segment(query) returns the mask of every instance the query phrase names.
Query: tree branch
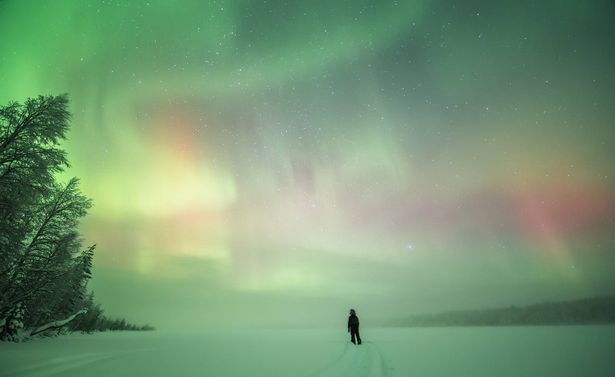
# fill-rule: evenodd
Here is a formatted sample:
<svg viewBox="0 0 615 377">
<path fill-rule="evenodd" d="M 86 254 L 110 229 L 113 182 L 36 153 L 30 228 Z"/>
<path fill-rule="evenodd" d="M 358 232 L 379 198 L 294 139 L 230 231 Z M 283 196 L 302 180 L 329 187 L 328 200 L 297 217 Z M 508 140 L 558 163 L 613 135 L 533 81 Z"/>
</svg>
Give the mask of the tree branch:
<svg viewBox="0 0 615 377">
<path fill-rule="evenodd" d="M 44 325 L 38 327 L 31 332 L 30 331 L 30 336 L 34 336 L 50 329 L 56 329 L 66 325 L 73 320 L 79 315 L 87 313 L 87 309 L 82 309 L 77 312 L 69 317 L 63 320 L 59 320 L 50 322 Z"/>
</svg>

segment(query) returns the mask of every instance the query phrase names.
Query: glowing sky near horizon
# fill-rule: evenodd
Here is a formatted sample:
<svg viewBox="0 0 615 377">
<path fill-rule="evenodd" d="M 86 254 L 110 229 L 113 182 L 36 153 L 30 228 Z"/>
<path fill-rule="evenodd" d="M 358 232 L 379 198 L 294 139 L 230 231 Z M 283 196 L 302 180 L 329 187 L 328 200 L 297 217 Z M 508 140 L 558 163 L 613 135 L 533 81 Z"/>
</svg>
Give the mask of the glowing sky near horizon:
<svg viewBox="0 0 615 377">
<path fill-rule="evenodd" d="M 85 242 L 98 244 L 93 290 L 109 313 L 156 324 L 241 321 L 246 309 L 255 323 L 336 323 L 350 305 L 378 320 L 424 311 L 504 305 L 615 293 L 615 167 L 615 44 L 615 5 L 609 1 L 180 1 L 0 1 L 0 104 L 42 94 L 69 93 L 74 120 L 66 145 L 72 165 L 65 175 L 81 177 L 83 190 L 95 203 L 82 225 Z"/>
</svg>

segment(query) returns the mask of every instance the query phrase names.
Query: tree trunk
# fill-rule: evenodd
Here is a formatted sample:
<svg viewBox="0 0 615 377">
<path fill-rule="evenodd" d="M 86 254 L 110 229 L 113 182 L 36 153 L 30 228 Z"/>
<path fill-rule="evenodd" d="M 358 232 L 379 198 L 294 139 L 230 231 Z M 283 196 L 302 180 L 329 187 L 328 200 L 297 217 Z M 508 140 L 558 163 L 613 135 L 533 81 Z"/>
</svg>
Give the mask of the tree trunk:
<svg viewBox="0 0 615 377">
<path fill-rule="evenodd" d="M 50 322 L 44 325 L 38 327 L 30 332 L 30 336 L 34 336 L 48 330 L 53 329 L 57 329 L 61 327 L 66 325 L 73 320 L 79 315 L 87 312 L 87 309 L 82 309 L 77 312 L 69 317 L 63 320 L 59 320 Z"/>
</svg>

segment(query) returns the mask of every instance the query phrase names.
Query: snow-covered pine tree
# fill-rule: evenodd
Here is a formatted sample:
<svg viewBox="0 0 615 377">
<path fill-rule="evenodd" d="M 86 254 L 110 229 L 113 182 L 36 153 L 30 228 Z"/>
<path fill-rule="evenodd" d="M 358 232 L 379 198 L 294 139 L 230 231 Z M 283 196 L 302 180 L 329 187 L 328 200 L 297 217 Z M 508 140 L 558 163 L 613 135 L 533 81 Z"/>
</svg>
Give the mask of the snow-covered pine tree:
<svg viewBox="0 0 615 377">
<path fill-rule="evenodd" d="M 84 216 L 91 204 L 89 199 L 81 194 L 78 187 L 78 180 L 74 178 L 64 185 L 57 182 L 54 176 L 69 165 L 65 152 L 59 147 L 65 136 L 70 118 L 67 95 L 54 96 L 40 96 L 34 99 L 28 99 L 23 105 L 15 102 L 0 109 L 0 340 L 16 340 L 19 324 L 34 328 L 39 327 L 49 321 L 57 322 L 78 311 L 85 296 L 85 284 L 90 276 L 92 247 L 81 252 L 81 241 L 77 232 L 78 221 Z"/>
<path fill-rule="evenodd" d="M 21 338 L 24 325 L 23 326 L 24 309 L 21 303 L 19 303 L 12 308 L 6 317 L 2 326 L 3 340 L 18 342 Z"/>
</svg>

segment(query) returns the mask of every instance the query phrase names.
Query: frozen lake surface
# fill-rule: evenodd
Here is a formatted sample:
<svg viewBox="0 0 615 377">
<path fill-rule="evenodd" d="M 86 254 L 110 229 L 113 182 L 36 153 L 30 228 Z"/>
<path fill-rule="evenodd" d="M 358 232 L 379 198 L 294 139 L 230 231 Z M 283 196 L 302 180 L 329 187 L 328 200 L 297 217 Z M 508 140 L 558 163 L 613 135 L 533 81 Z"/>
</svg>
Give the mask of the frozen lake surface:
<svg viewBox="0 0 615 377">
<path fill-rule="evenodd" d="M 173 334 L 160 331 L 139 333 L 135 332 L 104 333 L 91 335 L 76 334 L 16 344 L 0 343 L 0 376 L 217 376 L 245 376 L 256 377 L 295 376 L 299 377 L 320 376 L 573 376 L 615 376 L 615 326 L 584 326 L 546 327 L 471 327 L 447 328 L 362 329 L 363 345 L 354 347 L 343 330 L 263 330 L 206 332 L 199 334 Z"/>
</svg>

